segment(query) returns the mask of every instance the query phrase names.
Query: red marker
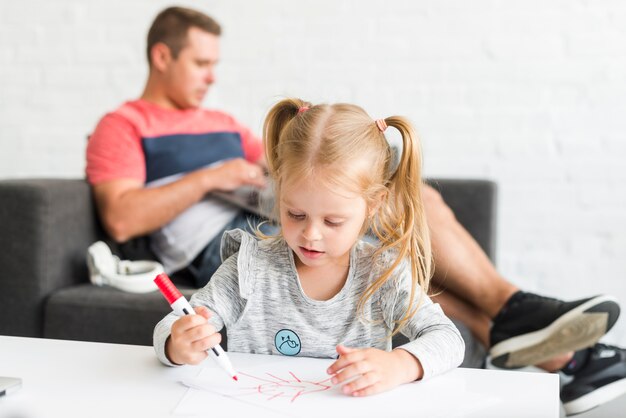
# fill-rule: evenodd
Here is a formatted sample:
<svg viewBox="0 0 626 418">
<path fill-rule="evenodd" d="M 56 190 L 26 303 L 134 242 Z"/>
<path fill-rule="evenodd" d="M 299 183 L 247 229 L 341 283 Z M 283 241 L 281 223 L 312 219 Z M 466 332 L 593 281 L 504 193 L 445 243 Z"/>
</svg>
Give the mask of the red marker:
<svg viewBox="0 0 626 418">
<path fill-rule="evenodd" d="M 196 313 L 186 299 L 174 285 L 165 273 L 158 274 L 154 280 L 154 281 L 176 314 L 180 316 L 187 315 L 192 315 Z M 215 346 L 207 351 L 211 354 L 213 359 L 217 362 L 219 366 L 223 369 L 237 382 L 238 379 L 230 361 L 227 356 L 219 344 Z"/>
</svg>

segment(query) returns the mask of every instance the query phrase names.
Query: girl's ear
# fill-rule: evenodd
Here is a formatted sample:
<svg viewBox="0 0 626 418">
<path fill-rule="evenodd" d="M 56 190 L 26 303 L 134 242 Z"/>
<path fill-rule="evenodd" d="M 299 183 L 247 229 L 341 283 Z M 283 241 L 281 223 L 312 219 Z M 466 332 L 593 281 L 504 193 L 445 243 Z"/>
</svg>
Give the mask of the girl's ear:
<svg viewBox="0 0 626 418">
<path fill-rule="evenodd" d="M 370 218 L 374 217 L 380 208 L 387 196 L 388 191 L 380 191 L 374 199 L 374 203 L 369 207 L 368 212 L 368 217 Z"/>
</svg>

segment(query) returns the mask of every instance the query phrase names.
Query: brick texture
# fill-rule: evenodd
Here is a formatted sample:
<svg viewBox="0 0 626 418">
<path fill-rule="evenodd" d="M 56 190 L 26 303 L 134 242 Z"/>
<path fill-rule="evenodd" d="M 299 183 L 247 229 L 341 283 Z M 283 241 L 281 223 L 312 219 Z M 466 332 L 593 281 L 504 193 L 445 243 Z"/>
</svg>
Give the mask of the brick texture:
<svg viewBox="0 0 626 418">
<path fill-rule="evenodd" d="M 402 114 L 412 118 L 423 140 L 427 175 L 434 176 L 494 179 L 500 185 L 498 263 L 501 273 L 521 287 L 567 299 L 598 293 L 612 293 L 626 306 L 626 89 L 626 3 L 618 0 L 522 1 L 463 0 L 427 1 L 319 0 L 314 2 L 224 0 L 180 3 L 203 9 L 223 23 L 222 57 L 217 80 L 205 104 L 229 111 L 259 133 L 266 110 L 280 97 L 294 95 L 316 101 L 346 101 L 360 104 L 374 117 Z M 83 175 L 86 137 L 102 114 L 141 92 L 147 71 L 144 55 L 145 32 L 156 13 L 170 3 L 162 0 L 55 0 L 0 0 L 0 178 L 46 176 L 75 177 Z M 606 339 L 626 346 L 626 319 Z"/>
</svg>

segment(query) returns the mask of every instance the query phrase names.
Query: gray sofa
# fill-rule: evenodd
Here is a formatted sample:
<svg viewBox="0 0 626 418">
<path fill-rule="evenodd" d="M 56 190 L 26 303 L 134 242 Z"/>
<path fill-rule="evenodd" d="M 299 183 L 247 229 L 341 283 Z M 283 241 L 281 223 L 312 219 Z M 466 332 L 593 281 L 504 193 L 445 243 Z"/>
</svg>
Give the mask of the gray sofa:
<svg viewBox="0 0 626 418">
<path fill-rule="evenodd" d="M 108 240 L 98 221 L 89 187 L 83 179 L 24 179 L 20 180 L 0 180 L 0 335 L 7 335 L 146 345 L 150 345 L 153 327 L 170 309 L 160 293 L 136 294 L 125 293 L 113 288 L 92 286 L 89 281 L 86 263 L 86 248 L 98 239 Z M 495 245 L 496 187 L 493 182 L 480 180 L 430 180 L 454 211 L 458 219 L 476 239 L 493 260 Z M 464 327 L 460 326 L 467 344 L 465 366 L 480 367 L 484 352 Z M 189 297 L 195 289 L 183 286 L 180 290 Z"/>
</svg>

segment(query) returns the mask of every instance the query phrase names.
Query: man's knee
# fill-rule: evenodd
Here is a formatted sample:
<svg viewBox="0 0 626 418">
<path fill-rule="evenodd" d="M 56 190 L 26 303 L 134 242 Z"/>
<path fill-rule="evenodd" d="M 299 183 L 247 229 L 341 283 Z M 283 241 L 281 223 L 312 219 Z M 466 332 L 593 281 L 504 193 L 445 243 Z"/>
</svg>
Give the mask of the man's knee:
<svg viewBox="0 0 626 418">
<path fill-rule="evenodd" d="M 427 218 L 429 222 L 436 221 L 440 222 L 447 221 L 455 221 L 455 216 L 452 210 L 446 203 L 440 193 L 432 187 L 428 185 L 422 185 L 422 197 Z"/>
</svg>

